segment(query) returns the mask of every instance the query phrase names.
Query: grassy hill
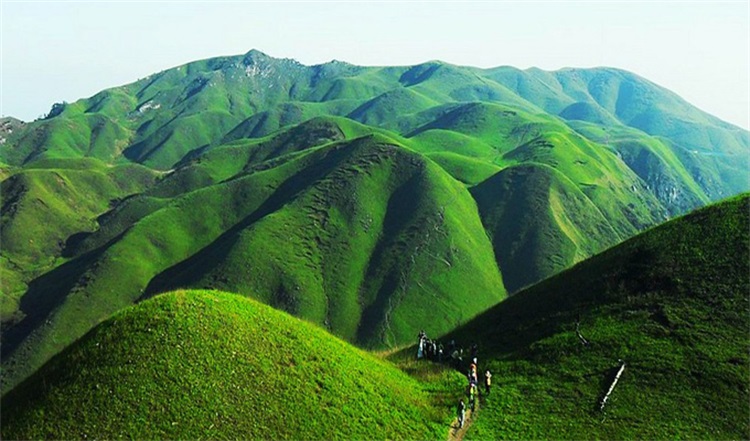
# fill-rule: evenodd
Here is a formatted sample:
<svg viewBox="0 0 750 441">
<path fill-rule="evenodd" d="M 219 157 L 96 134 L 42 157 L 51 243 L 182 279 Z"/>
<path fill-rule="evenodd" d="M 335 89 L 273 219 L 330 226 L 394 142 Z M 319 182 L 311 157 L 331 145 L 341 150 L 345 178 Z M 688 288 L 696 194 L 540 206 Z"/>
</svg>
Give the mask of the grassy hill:
<svg viewBox="0 0 750 441">
<path fill-rule="evenodd" d="M 368 137 L 322 149 L 314 155 L 326 155 L 328 159 L 316 159 L 313 166 L 300 172 L 268 200 L 268 214 L 264 207 L 193 256 L 154 278 L 146 293 L 158 292 L 178 286 L 214 286 L 238 292 L 257 292 L 265 302 L 327 326 L 337 334 L 366 346 L 394 345 L 411 340 L 422 324 L 428 322 L 446 329 L 466 320 L 503 297 L 505 292 L 474 204 L 468 192 L 435 165 L 384 138 Z M 441 301 L 427 312 L 422 306 L 436 296 Z"/>
<path fill-rule="evenodd" d="M 579 188 L 561 174 L 550 167 L 542 165 L 520 165 L 506 168 L 471 190 L 477 201 L 483 221 L 493 241 L 493 247 L 508 290 L 514 292 L 557 273 L 605 248 L 618 242 L 622 237 L 603 214 Z"/>
<path fill-rule="evenodd" d="M 73 238 L 96 229 L 96 217 L 108 210 L 119 200 L 133 194 L 141 192 L 155 182 L 158 173 L 137 164 L 127 164 L 111 168 L 96 159 L 79 159 L 57 160 L 52 163 L 39 162 L 32 168 L 14 171 L 0 185 L 3 198 L 0 222 L 0 232 L 2 271 L 2 324 L 21 319 L 16 315 L 21 297 L 27 292 L 30 281 L 61 264 L 62 255 L 67 243 Z"/>
<path fill-rule="evenodd" d="M 593 439 L 747 439 L 750 435 L 750 400 L 749 379 L 750 279 L 750 195 L 744 195 L 692 213 L 642 234 L 506 300 L 448 336 L 465 345 L 475 342 L 479 345 L 479 368 L 493 371 L 494 388 L 467 437 L 471 439 L 528 438 Z M 620 359 L 627 365 L 602 414 L 597 409 L 619 366 Z M 576 334 L 577 322 L 581 333 L 591 344 L 583 346 Z"/>
<path fill-rule="evenodd" d="M 553 72 L 531 69 L 523 71 L 508 66 L 485 71 L 488 77 L 505 85 L 525 99 L 550 113 L 559 115 L 567 119 L 588 121 L 609 129 L 619 129 L 622 125 L 666 140 L 665 147 L 650 146 L 648 150 L 655 155 L 674 155 L 712 201 L 747 190 L 746 158 L 749 139 L 746 131 L 725 122 L 694 107 L 675 94 L 633 73 L 611 68 L 583 69 L 564 69 Z M 672 187 L 683 191 L 683 184 Z"/>
<path fill-rule="evenodd" d="M 3 380 L 6 388 L 14 384 L 110 314 L 142 298 L 178 287 L 219 288 L 247 295 L 317 323 L 352 342 L 369 347 L 402 345 L 428 323 L 439 332 L 446 332 L 504 298 L 506 293 L 493 253 L 469 191 L 435 164 L 380 134 L 325 144 L 262 163 L 268 166 L 239 171 L 234 177 L 171 197 L 157 196 L 172 179 L 167 177 L 144 194 L 129 198 L 99 219 L 99 229 L 81 238 L 68 250 L 69 261 L 33 280 L 19 305 L 24 318 L 4 329 Z"/>
<path fill-rule="evenodd" d="M 256 438 L 271 439 L 436 439 L 444 437 L 448 414 L 436 406 L 426 387 L 389 364 L 342 341 L 315 326 L 251 300 L 239 296 L 213 291 L 181 291 L 162 295 L 114 315 L 49 362 L 32 377 L 3 398 L 2 439 L 67 439 L 131 437 L 141 439 Z"/>
<path fill-rule="evenodd" d="M 161 291 L 183 287 L 216 288 L 245 293 L 327 327 L 340 336 L 364 346 L 400 345 L 428 322 L 443 333 L 503 298 L 664 220 L 724 196 L 749 190 L 745 161 L 750 150 L 747 132 L 707 115 L 662 88 L 632 74 L 611 69 L 519 70 L 510 68 L 480 69 L 433 61 L 414 66 L 364 67 L 338 62 L 309 66 L 251 51 L 244 55 L 195 61 L 71 103 L 55 104 L 46 118 L 25 124 L 11 118 L 0 121 L 0 175 L 3 193 L 1 250 L 3 390 L 12 385 L 116 310 Z"/>
</svg>

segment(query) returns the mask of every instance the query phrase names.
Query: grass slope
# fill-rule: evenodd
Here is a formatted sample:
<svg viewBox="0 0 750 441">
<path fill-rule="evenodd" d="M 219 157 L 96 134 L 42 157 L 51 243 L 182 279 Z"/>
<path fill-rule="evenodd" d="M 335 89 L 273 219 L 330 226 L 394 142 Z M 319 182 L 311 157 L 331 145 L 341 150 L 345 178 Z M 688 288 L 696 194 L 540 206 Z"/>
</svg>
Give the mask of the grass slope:
<svg viewBox="0 0 750 441">
<path fill-rule="evenodd" d="M 3 282 L 2 287 L 2 319 L 4 327 L 17 312 L 19 300 L 26 291 L 31 280 L 60 264 L 64 249 L 70 237 L 96 229 L 96 217 L 105 212 L 118 200 L 132 194 L 142 192 L 155 182 L 156 173 L 135 163 L 110 168 L 95 159 L 72 159 L 68 160 L 57 160 L 52 164 L 37 163 L 36 167 L 17 171 L 3 181 L 0 187 L 3 196 L 2 215 L 0 219 L 0 233 Z"/>
<path fill-rule="evenodd" d="M 555 274 L 609 246 L 614 245 L 621 237 L 598 208 L 565 176 L 548 166 L 528 164 L 509 167 L 472 189 L 472 193 L 476 200 L 485 226 L 493 242 L 493 246 L 508 292 L 513 293 Z"/>
<path fill-rule="evenodd" d="M 487 77 L 506 86 L 528 101 L 551 113 L 575 120 L 583 119 L 612 129 L 622 125 L 668 140 L 665 146 L 651 146 L 655 155 L 676 155 L 680 162 L 711 200 L 716 200 L 748 190 L 746 167 L 750 139 L 748 132 L 725 122 L 694 107 L 675 94 L 633 73 L 611 68 L 581 69 L 563 69 L 553 72 L 531 69 L 523 71 L 507 67 L 486 70 Z"/>
<path fill-rule="evenodd" d="M 71 261 L 35 279 L 22 300 L 23 320 L 4 331 L 3 378 L 5 389 L 16 383 L 112 312 L 150 294 L 177 287 L 217 287 L 248 295 L 321 324 L 349 340 L 367 346 L 401 345 L 428 323 L 443 333 L 467 320 L 503 298 L 506 292 L 475 204 L 467 190 L 434 163 L 380 135 L 333 143 L 279 158 L 275 166 L 248 170 L 230 179 L 170 198 L 137 195 L 100 219 L 100 229 L 77 242 Z"/>
<path fill-rule="evenodd" d="M 368 346 L 400 344 L 411 339 L 424 323 L 430 322 L 437 329 L 446 330 L 471 317 L 504 296 L 502 284 L 474 204 L 468 192 L 436 166 L 419 155 L 407 152 L 387 139 L 367 137 L 326 149 L 325 169 L 315 166 L 296 177 L 312 183 L 310 188 L 291 187 L 282 191 L 294 195 L 285 205 L 247 220 L 189 259 L 156 277 L 147 290 L 154 292 L 178 286 L 214 286 L 238 292 L 255 292 L 266 302 L 327 326 L 339 335 Z M 423 307 L 435 297 L 441 299 L 429 312 Z"/>
<path fill-rule="evenodd" d="M 655 85 L 626 72 L 604 69 L 557 71 L 470 68 L 435 62 L 403 67 L 363 67 L 337 62 L 310 67 L 254 52 L 188 63 L 73 103 L 54 106 L 47 118 L 26 124 L 10 119 L 0 121 L 0 173 L 12 197 L 3 201 L 3 234 L 16 254 L 1 254 L 4 296 L 3 325 L 3 384 L 13 383 L 118 308 L 175 283 L 256 293 L 271 303 L 325 324 L 343 336 L 372 344 L 410 339 L 417 322 L 436 318 L 419 312 L 424 304 L 437 304 L 440 326 L 455 325 L 503 296 L 495 264 L 488 256 L 484 228 L 493 236 L 495 254 L 514 290 L 548 276 L 597 251 L 672 216 L 725 195 L 747 190 L 747 132 L 708 116 Z M 133 189 L 126 183 L 130 168 L 143 166 L 160 170 L 156 184 Z M 534 196 L 522 216 L 536 220 L 520 228 L 513 223 L 511 202 L 526 194 Z M 521 187 L 498 194 L 510 181 L 522 182 L 518 170 L 534 170 L 542 189 Z M 474 189 L 484 224 L 480 224 L 468 192 L 445 172 Z M 14 204 L 28 180 L 40 196 Z M 370 147 L 350 148 L 352 139 L 377 134 Z M 365 149 L 397 146 L 371 162 Z M 71 184 L 66 190 L 53 181 L 56 172 Z M 508 256 L 523 256 L 529 260 L 508 265 Z M 465 285 L 475 273 L 481 283 Z M 90 178 L 88 169 L 108 178 Z M 354 325 L 360 315 L 369 326 Z M 345 116 L 379 126 L 365 126 Z M 125 181 L 109 185 L 121 175 Z"/>
<path fill-rule="evenodd" d="M 446 416 L 431 404 L 432 400 L 425 387 L 391 365 L 336 338 L 317 327 L 249 299 L 215 291 L 181 291 L 162 295 L 121 312 L 98 326 L 42 368 L 33 377 L 3 397 L 2 439 L 67 439 L 131 437 L 141 439 L 258 439 L 435 439 L 443 437 Z"/>
<path fill-rule="evenodd" d="M 750 289 L 750 196 L 746 195 L 700 210 L 644 233 L 504 301 L 449 336 L 463 342 L 479 342 L 479 368 L 493 371 L 495 388 L 482 407 L 482 414 L 466 438 L 474 439 L 500 438 L 619 439 L 747 439 L 750 435 L 750 393 L 747 380 L 750 373 L 749 339 L 750 315 L 748 296 Z M 596 410 L 614 375 L 620 358 L 627 365 L 602 415 Z M 576 321 L 590 346 L 581 345 L 576 335 Z"/>
</svg>

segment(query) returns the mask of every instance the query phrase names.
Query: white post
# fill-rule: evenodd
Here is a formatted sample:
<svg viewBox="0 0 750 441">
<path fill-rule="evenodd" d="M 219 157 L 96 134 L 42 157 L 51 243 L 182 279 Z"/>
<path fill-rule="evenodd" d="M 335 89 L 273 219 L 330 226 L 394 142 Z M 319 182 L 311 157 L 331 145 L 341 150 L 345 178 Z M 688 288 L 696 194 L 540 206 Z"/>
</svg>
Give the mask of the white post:
<svg viewBox="0 0 750 441">
<path fill-rule="evenodd" d="M 603 398 L 600 405 L 600 411 L 603 410 L 607 400 L 612 392 L 618 381 L 625 367 L 625 363 L 623 360 L 622 363 L 609 389 Z"/>
</svg>

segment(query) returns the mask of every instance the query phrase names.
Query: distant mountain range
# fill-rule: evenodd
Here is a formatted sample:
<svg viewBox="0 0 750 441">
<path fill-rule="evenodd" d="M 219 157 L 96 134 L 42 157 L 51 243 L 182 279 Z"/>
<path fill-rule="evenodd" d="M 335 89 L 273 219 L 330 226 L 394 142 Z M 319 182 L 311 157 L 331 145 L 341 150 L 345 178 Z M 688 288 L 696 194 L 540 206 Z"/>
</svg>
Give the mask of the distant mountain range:
<svg viewBox="0 0 750 441">
<path fill-rule="evenodd" d="M 669 218 L 748 189 L 749 133 L 698 110 L 674 94 L 634 74 L 614 69 L 519 70 L 509 67 L 482 69 L 432 62 L 407 67 L 362 67 L 340 62 L 309 66 L 252 51 L 242 56 L 214 58 L 177 67 L 73 103 L 56 104 L 44 119 L 28 123 L 6 118 L 0 124 L 0 156 L 3 200 L 1 237 L 3 390 L 7 390 L 116 310 L 164 291 L 180 288 L 216 288 L 247 295 L 318 324 L 353 343 L 374 349 L 408 343 L 425 326 L 436 334 L 448 332 L 510 295 Z"/>
</svg>

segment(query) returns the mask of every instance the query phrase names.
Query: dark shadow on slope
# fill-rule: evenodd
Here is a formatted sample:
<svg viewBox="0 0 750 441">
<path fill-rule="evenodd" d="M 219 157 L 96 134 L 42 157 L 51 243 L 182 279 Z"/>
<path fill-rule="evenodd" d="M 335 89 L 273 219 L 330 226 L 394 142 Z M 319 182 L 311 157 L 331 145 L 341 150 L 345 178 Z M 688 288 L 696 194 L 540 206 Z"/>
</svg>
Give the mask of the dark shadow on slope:
<svg viewBox="0 0 750 441">
<path fill-rule="evenodd" d="M 414 66 L 405 71 L 399 78 L 399 83 L 407 87 L 416 85 L 429 79 L 443 65 L 439 62 L 431 62 L 433 61 Z"/>
<path fill-rule="evenodd" d="M 85 231 L 72 234 L 72 235 L 67 238 L 64 246 L 61 252 L 61 256 L 67 258 L 71 258 L 77 254 L 76 250 L 78 250 L 81 245 L 86 239 L 94 234 L 94 232 Z"/>
<path fill-rule="evenodd" d="M 556 268 L 545 268 L 542 262 L 537 261 L 538 251 L 543 245 L 541 235 L 545 226 L 544 215 L 548 209 L 547 205 L 552 177 L 548 171 L 542 167 L 522 165 L 506 169 L 494 175 L 471 189 L 470 192 L 476 201 L 483 225 L 490 235 L 496 259 L 501 270 L 506 288 L 511 295 L 522 288 L 542 279 Z"/>
<path fill-rule="evenodd" d="M 79 286 L 84 288 L 88 282 L 87 272 L 99 259 L 109 247 L 120 239 L 122 234 L 106 244 L 56 268 L 29 282 L 27 293 L 20 300 L 19 309 L 26 315 L 21 321 L 7 328 L 2 328 L 2 344 L 0 348 L 0 358 L 5 361 L 32 332 L 42 327 L 42 325 L 57 308 L 63 304 L 73 289 Z"/>
<path fill-rule="evenodd" d="M 365 285 L 361 289 L 366 291 L 370 281 L 381 280 L 378 276 L 383 267 L 388 268 L 386 274 L 382 276 L 382 281 L 373 301 L 369 302 L 360 295 L 360 302 L 364 308 L 355 339 L 360 342 L 374 341 L 382 330 L 390 301 L 399 287 L 405 268 L 394 267 L 393 262 L 388 262 L 389 255 L 404 256 L 408 249 L 408 243 L 404 240 L 403 233 L 409 222 L 413 220 L 417 210 L 414 191 L 419 185 L 420 175 L 415 174 L 394 191 L 389 199 L 380 238 L 370 258 L 365 278 Z"/>
<path fill-rule="evenodd" d="M 210 144 L 204 144 L 204 145 L 197 147 L 194 149 L 189 151 L 179 160 L 171 167 L 174 169 L 178 169 L 183 167 L 189 164 L 196 159 L 208 151 L 211 146 Z"/>
</svg>

